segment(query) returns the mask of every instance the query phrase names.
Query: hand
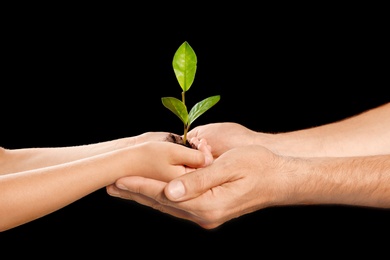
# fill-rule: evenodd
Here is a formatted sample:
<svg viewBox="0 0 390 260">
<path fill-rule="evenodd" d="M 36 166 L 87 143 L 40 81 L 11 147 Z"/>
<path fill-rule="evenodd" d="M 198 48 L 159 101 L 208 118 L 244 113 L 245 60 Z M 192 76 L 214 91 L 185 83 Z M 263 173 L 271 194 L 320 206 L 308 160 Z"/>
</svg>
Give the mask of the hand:
<svg viewBox="0 0 390 260">
<path fill-rule="evenodd" d="M 111 183 L 112 183 L 118 178 L 126 176 L 140 176 L 157 179 L 164 181 L 169 181 L 179 176 L 201 167 L 205 167 L 213 162 L 213 158 L 211 154 L 210 148 L 205 140 L 203 140 L 194 142 L 198 149 L 189 148 L 183 145 L 166 141 L 146 141 L 128 148 L 121 149 L 122 151 L 129 150 L 129 156 L 125 157 L 125 162 L 116 162 L 119 167 L 118 172 L 121 176 L 110 174 L 115 177 Z"/>
<path fill-rule="evenodd" d="M 117 180 L 116 185 L 112 185 L 107 188 L 107 192 L 113 196 L 129 199 L 177 217 L 192 221 L 204 228 L 209 229 L 215 228 L 232 219 L 271 205 L 283 204 L 284 194 L 288 193 L 285 182 L 278 166 L 283 165 L 282 158 L 261 146 L 247 146 L 232 149 L 223 154 L 207 167 L 198 169 L 175 179 L 168 184 L 163 181 L 139 177 L 127 177 Z M 191 190 L 191 194 L 185 194 L 186 189 Z"/>
<path fill-rule="evenodd" d="M 167 132 L 146 132 L 132 137 L 131 138 L 131 145 L 135 145 L 143 143 L 149 141 L 168 141 L 171 134 Z M 176 134 L 172 134 L 175 135 L 176 137 Z"/>
<path fill-rule="evenodd" d="M 210 124 L 199 126 L 190 131 L 187 136 L 189 141 L 193 138 L 202 139 L 206 139 L 208 144 L 212 147 L 212 153 L 215 159 L 225 152 L 233 148 L 246 145 L 250 145 L 254 144 L 257 137 L 259 133 L 249 129 L 237 123 L 213 123 Z"/>
</svg>

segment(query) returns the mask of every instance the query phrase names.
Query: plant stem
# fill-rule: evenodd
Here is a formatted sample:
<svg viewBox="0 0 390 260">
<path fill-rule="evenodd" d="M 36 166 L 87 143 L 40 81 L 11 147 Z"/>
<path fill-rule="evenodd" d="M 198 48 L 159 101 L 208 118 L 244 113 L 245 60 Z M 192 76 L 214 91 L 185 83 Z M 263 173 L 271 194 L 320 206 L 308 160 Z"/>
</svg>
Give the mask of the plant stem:
<svg viewBox="0 0 390 260">
<path fill-rule="evenodd" d="M 186 123 L 185 122 L 184 127 L 183 142 L 185 146 L 187 138 L 188 127 Z M 182 91 L 182 102 L 185 106 L 185 91 Z"/>
<path fill-rule="evenodd" d="M 183 144 L 186 145 L 187 136 L 188 128 L 186 125 L 184 128 L 183 140 Z"/>
<path fill-rule="evenodd" d="M 182 91 L 182 101 L 185 106 L 185 91 Z"/>
</svg>

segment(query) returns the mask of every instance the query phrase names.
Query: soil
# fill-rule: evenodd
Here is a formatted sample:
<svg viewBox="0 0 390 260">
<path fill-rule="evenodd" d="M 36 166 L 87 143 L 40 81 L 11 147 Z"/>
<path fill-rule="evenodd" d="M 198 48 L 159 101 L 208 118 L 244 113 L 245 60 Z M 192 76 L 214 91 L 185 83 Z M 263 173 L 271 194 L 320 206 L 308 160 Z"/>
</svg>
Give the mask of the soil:
<svg viewBox="0 0 390 260">
<path fill-rule="evenodd" d="M 195 145 L 191 143 L 187 140 L 186 141 L 185 145 L 181 136 L 171 133 L 167 136 L 166 141 L 167 141 L 182 145 L 183 145 L 190 148 L 197 149 Z"/>
</svg>

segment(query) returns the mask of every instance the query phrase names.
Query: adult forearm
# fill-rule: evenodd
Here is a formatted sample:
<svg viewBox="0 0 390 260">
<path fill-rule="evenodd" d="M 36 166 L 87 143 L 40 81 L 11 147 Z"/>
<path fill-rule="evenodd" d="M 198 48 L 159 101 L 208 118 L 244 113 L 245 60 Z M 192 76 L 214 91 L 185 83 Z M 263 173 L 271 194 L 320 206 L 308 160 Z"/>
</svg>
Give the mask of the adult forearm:
<svg viewBox="0 0 390 260">
<path fill-rule="evenodd" d="M 333 204 L 350 205 L 385 208 L 390 208 L 390 155 L 378 155 L 374 156 L 361 157 L 323 158 L 313 158 L 293 159 L 296 161 L 295 170 L 299 173 L 289 176 L 296 176 L 292 179 L 296 180 L 293 191 L 290 197 L 294 199 L 292 203 L 303 204 Z"/>
<path fill-rule="evenodd" d="M 285 133 L 281 133 L 273 135 L 268 135 L 259 134 L 259 140 L 267 147 L 280 154 L 295 156 L 329 156 L 333 157 L 344 156 L 355 156 L 385 154 L 390 154 L 390 103 L 386 104 L 350 118 L 337 122 L 321 126 Z"/>
</svg>

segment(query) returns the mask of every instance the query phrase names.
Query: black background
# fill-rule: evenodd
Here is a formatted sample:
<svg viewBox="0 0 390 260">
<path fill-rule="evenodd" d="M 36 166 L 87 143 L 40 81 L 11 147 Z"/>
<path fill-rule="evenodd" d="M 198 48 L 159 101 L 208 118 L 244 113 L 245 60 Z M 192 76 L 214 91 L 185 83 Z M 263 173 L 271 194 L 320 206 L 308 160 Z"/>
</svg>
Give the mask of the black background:
<svg viewBox="0 0 390 260">
<path fill-rule="evenodd" d="M 153 5 L 153 10 L 119 6 L 113 7 L 98 6 L 44 9 L 32 12 L 27 6 L 8 10 L 11 14 L 5 19 L 2 35 L 2 55 L 0 145 L 6 148 L 47 147 L 85 144 L 140 134 L 149 131 L 163 131 L 181 133 L 182 125 L 178 118 L 161 105 L 161 96 L 180 96 L 181 90 L 173 73 L 172 60 L 174 52 L 184 41 L 188 41 L 198 56 L 198 67 L 194 83 L 187 94 L 187 101 L 189 106 L 211 95 L 221 94 L 220 102 L 194 122 L 193 126 L 215 122 L 237 122 L 257 131 L 274 132 L 289 131 L 324 124 L 345 118 L 390 101 L 388 63 L 389 58 L 386 19 L 379 8 L 352 7 L 306 10 L 288 7 L 271 9 L 250 7 L 212 10 L 206 5 L 201 8 L 177 6 L 171 8 L 182 11 L 167 12 L 161 7 Z M 333 206 L 320 206 L 269 208 L 252 213 L 231 221 L 214 230 L 205 230 L 192 223 L 178 219 L 132 202 L 111 197 L 102 189 L 52 214 L 0 234 L 1 250 L 9 250 L 14 255 L 25 254 L 41 256 L 54 252 L 55 255 L 133 257 L 140 254 L 144 256 L 187 257 L 214 255 L 220 257 L 229 256 L 234 252 L 243 256 L 249 252 L 279 256 L 286 254 L 300 256 L 313 251 L 322 255 L 327 253 L 380 252 L 386 249 L 385 243 L 390 230 L 390 214 L 389 210 Z"/>
</svg>

